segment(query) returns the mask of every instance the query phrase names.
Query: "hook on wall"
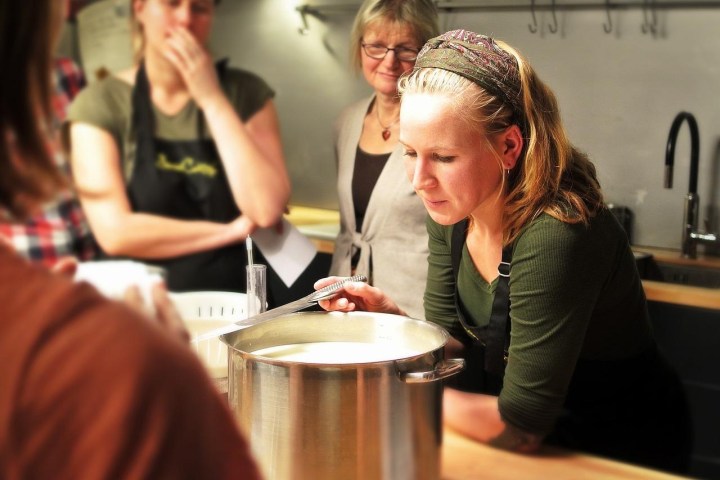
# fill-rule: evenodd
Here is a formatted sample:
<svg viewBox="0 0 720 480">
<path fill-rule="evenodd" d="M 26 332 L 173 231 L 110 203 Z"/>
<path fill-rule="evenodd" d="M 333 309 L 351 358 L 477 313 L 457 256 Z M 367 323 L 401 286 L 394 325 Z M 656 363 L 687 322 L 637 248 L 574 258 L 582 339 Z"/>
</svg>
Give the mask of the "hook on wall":
<svg viewBox="0 0 720 480">
<path fill-rule="evenodd" d="M 612 21 L 610 9 L 611 8 L 610 4 L 610 0 L 606 0 L 606 10 L 607 20 L 605 24 L 603 25 L 603 29 L 607 34 L 611 33 L 613 28 L 612 23 Z"/>
<path fill-rule="evenodd" d="M 556 9 L 555 0 L 552 0 L 551 5 L 551 10 L 553 22 L 553 25 L 549 26 L 548 27 L 551 33 L 556 33 L 558 30 L 558 25 L 556 15 Z"/>
<path fill-rule="evenodd" d="M 531 11 L 533 23 L 532 24 L 528 24 L 528 27 L 531 33 L 536 33 L 538 28 L 537 27 L 537 22 L 535 8 L 535 0 L 531 0 Z"/>
<path fill-rule="evenodd" d="M 649 33 L 654 34 L 656 33 L 657 25 L 657 14 L 654 0 L 643 0 L 643 19 L 642 32 L 645 34 Z"/>
<path fill-rule="evenodd" d="M 307 20 L 307 15 L 310 15 L 322 21 L 323 21 L 327 18 L 323 15 L 316 9 L 308 5 L 302 5 L 295 8 L 300 14 L 301 18 L 302 26 L 298 28 L 298 32 L 302 35 L 307 35 L 309 32 L 309 26 Z"/>
</svg>

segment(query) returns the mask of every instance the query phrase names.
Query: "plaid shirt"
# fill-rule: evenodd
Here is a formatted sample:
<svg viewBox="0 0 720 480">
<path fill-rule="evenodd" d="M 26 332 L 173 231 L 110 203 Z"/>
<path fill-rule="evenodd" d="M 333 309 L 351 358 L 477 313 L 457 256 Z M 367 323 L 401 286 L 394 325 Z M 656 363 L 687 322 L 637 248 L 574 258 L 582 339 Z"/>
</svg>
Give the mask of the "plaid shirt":
<svg viewBox="0 0 720 480">
<path fill-rule="evenodd" d="M 13 245 L 17 252 L 33 261 L 38 261 L 51 267 L 59 258 L 73 256 L 82 261 L 94 258 L 97 252 L 96 246 L 90 230 L 75 194 L 71 191 L 63 191 L 58 194 L 54 200 L 43 206 L 42 212 L 22 223 L 7 221 L 0 222 L 0 235 L 7 237 Z M 62 58 L 55 61 L 55 94 L 53 98 L 53 108 L 57 128 L 66 117 L 67 110 L 73 98 L 85 84 L 84 76 L 76 64 L 70 59 Z M 48 145 L 54 155 L 58 167 L 69 176 L 70 168 L 66 157 L 54 139 L 48 139 Z M 0 211 L 0 216 L 6 220 L 10 214 L 6 211 Z"/>
</svg>

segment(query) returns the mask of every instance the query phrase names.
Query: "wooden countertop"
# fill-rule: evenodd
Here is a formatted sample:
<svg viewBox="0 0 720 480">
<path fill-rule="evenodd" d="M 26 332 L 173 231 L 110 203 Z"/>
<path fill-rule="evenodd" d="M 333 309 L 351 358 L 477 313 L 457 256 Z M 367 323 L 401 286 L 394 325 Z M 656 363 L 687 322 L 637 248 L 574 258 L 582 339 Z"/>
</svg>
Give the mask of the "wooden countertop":
<svg viewBox="0 0 720 480">
<path fill-rule="evenodd" d="M 285 216 L 288 221 L 294 225 L 313 242 L 318 251 L 323 253 L 332 254 L 334 250 L 334 241 L 339 229 L 339 210 L 324 209 L 294 205 L 289 205 L 289 211 Z"/>
<path fill-rule="evenodd" d="M 675 304 L 696 307 L 720 310 L 720 289 L 714 288 L 706 288 L 647 280 L 643 280 L 644 289 L 648 300 Z M 634 251 L 652 254 L 657 261 L 668 264 L 687 265 L 720 269 L 720 257 L 716 257 L 699 254 L 696 260 L 682 257 L 679 250 L 640 246 L 633 246 Z"/>
<path fill-rule="evenodd" d="M 312 207 L 308 207 L 296 205 L 290 205 L 286 217 L 289 221 L 297 226 L 316 224 L 323 224 L 334 223 L 339 224 L 340 215 L 338 210 L 326 209 Z"/>
<path fill-rule="evenodd" d="M 501 450 L 474 441 L 462 436 L 449 428 L 445 428 L 441 453 L 442 471 L 442 480 L 534 480 L 579 480 L 583 479 L 604 480 L 666 480 L 686 478 L 632 465 L 585 454 L 566 451 L 550 447 L 543 447 L 540 453 L 529 455 L 514 453 Z"/>
<path fill-rule="evenodd" d="M 717 310 L 720 310 L 720 289 L 714 288 L 706 288 L 684 285 L 661 282 L 648 280 L 643 280 L 643 286 L 648 300 L 653 301 Z"/>
<path fill-rule="evenodd" d="M 693 259 L 683 257 L 678 249 L 671 249 L 654 247 L 650 247 L 637 245 L 633 245 L 633 250 L 637 252 L 642 252 L 652 254 L 653 257 L 664 263 L 667 263 L 681 265 L 694 265 L 702 267 L 715 268 L 720 269 L 720 257 L 705 255 L 701 253 L 698 253 L 697 258 Z"/>
</svg>

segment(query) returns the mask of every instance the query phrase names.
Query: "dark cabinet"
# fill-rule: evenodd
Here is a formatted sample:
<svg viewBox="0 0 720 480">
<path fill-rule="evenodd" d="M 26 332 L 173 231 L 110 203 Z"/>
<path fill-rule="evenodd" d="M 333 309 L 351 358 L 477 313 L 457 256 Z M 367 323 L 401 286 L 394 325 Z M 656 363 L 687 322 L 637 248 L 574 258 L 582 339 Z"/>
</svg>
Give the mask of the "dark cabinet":
<svg viewBox="0 0 720 480">
<path fill-rule="evenodd" d="M 720 479 L 720 311 L 708 309 L 651 301 L 649 307 L 655 335 L 661 349 L 678 372 L 684 384 L 693 419 L 694 431 L 693 457 L 690 475 L 702 479 Z"/>
</svg>

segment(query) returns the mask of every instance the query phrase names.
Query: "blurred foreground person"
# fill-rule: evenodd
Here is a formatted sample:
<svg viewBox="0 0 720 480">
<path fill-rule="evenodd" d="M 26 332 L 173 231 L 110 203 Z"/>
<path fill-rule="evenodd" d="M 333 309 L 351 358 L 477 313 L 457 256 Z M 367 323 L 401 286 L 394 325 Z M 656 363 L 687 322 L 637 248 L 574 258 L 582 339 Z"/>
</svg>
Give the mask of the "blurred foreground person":
<svg viewBox="0 0 720 480">
<path fill-rule="evenodd" d="M 48 267 L 64 271 L 70 264 L 74 270 L 76 262 L 93 260 L 97 254 L 97 248 L 89 226 L 73 188 L 70 183 L 71 176 L 68 158 L 57 140 L 51 139 L 46 144 L 54 158 L 56 164 L 68 181 L 66 186 L 62 188 L 34 214 L 21 221 L 13 216 L 7 209 L 0 209 L 0 236 L 5 236 L 12 244 L 16 252 L 24 257 Z M 66 117 L 66 111 L 71 101 L 85 85 L 85 78 L 79 67 L 72 59 L 64 57 L 54 59 L 52 103 L 53 107 L 53 123 L 59 125 Z M 56 137 L 60 132 L 59 128 L 48 128 L 48 134 Z"/>
<path fill-rule="evenodd" d="M 260 478 L 246 444 L 236 428 L 232 416 L 184 340 L 177 319 L 160 315 L 155 323 L 128 306 L 105 299 L 89 285 L 78 285 L 16 255 L 6 240 L 0 244 L 0 420 L 0 477 L 7 480 L 86 479 L 255 479 Z M 64 177 L 57 169 L 46 145 L 51 122 L 51 57 L 63 22 L 63 2 L 55 0 L 0 1 L 0 60 L 10 74 L 0 76 L 0 204 L 20 220 L 30 216 L 65 183 Z M 158 305 L 168 299 L 155 290 Z"/>
</svg>

